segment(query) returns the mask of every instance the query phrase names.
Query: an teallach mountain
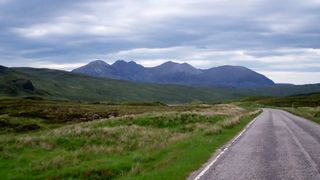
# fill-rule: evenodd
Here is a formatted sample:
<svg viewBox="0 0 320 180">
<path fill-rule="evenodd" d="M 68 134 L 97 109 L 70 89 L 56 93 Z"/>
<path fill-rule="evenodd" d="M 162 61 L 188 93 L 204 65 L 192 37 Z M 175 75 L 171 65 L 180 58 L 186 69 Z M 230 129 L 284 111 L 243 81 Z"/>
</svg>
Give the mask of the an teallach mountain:
<svg viewBox="0 0 320 180">
<path fill-rule="evenodd" d="M 159 83 L 164 84 L 194 85 L 199 86 L 215 86 L 236 87 L 247 88 L 256 87 L 275 86 L 274 82 L 263 75 L 242 66 L 228 66 L 230 65 L 216 67 L 208 69 L 198 69 L 186 63 L 177 63 L 170 61 L 164 63 L 158 66 L 152 67 L 145 67 L 133 61 L 127 62 L 123 60 L 119 60 L 111 65 L 101 60 L 96 60 L 82 67 L 73 70 L 73 72 L 98 77 L 102 77 L 121 80 L 127 80 L 137 82 Z"/>
</svg>

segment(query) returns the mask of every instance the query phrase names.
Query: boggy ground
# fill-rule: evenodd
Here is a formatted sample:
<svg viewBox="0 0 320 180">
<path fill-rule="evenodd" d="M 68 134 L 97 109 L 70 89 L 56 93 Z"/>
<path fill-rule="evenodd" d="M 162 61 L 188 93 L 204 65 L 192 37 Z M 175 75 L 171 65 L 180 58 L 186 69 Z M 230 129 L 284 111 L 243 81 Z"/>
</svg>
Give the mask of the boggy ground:
<svg viewBox="0 0 320 180">
<path fill-rule="evenodd" d="M 66 102 L 58 102 L 45 101 L 39 102 L 32 100 L 24 100 L 15 104 L 13 99 L 1 102 L 1 122 L 7 126 L 1 125 L 0 146 L 0 176 L 4 179 L 59 179 L 63 178 L 78 179 L 184 179 L 189 173 L 198 168 L 205 162 L 216 149 L 220 147 L 233 137 L 259 112 L 255 109 L 244 109 L 232 104 L 206 105 L 182 105 L 168 106 L 161 104 L 119 104 L 115 105 L 101 104 L 82 104 Z M 38 128 L 19 131 L 22 127 L 31 124 L 39 126 Z M 73 114 L 79 114 L 83 119 L 77 119 Z M 111 114 L 104 118 L 103 114 Z M 92 118 L 94 113 L 97 119 Z"/>
</svg>

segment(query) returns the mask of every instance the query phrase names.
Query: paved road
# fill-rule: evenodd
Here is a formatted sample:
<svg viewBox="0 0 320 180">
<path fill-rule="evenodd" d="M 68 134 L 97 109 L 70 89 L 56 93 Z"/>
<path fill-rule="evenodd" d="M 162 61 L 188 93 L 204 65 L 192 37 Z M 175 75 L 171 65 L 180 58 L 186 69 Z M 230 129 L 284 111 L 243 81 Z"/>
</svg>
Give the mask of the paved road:
<svg viewBox="0 0 320 180">
<path fill-rule="evenodd" d="M 265 108 L 263 112 L 241 138 L 237 141 L 220 157 L 200 179 L 229 180 L 239 180 L 256 179 L 261 180 L 266 179 L 270 180 L 287 179 L 300 179 L 311 180 L 315 179 L 320 180 L 320 126 L 312 122 L 293 115 L 284 111 Z"/>
</svg>

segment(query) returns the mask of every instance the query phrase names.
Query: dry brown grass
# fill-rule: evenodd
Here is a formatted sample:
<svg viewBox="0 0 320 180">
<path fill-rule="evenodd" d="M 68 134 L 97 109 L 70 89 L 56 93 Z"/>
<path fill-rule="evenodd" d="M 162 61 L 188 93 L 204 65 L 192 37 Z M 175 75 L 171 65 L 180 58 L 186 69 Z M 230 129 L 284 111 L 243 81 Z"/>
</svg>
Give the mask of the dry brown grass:
<svg viewBox="0 0 320 180">
<path fill-rule="evenodd" d="M 161 148 L 165 146 L 170 143 L 178 141 L 186 137 L 187 134 L 175 132 L 166 129 L 162 129 L 132 125 L 133 126 L 123 126 L 111 127 L 95 128 L 76 126 L 65 128 L 56 129 L 41 136 L 27 135 L 15 139 L 15 144 L 19 147 L 27 146 L 37 148 L 49 150 L 59 146 L 57 142 L 60 138 L 69 139 L 82 139 L 89 142 L 78 149 L 81 151 L 93 153 L 121 153 L 128 150 L 141 149 L 154 149 Z M 90 142 L 100 142 L 105 145 L 97 145 Z"/>
<path fill-rule="evenodd" d="M 119 147 L 114 147 L 102 145 L 86 145 L 79 150 L 79 151 L 84 152 L 98 154 L 106 154 L 118 152 L 123 152 L 124 150 L 123 148 L 118 146 Z"/>
<path fill-rule="evenodd" d="M 209 135 L 209 136 L 221 133 L 222 129 L 221 126 L 215 125 L 208 127 L 206 129 L 205 128 L 203 132 L 205 135 Z"/>
<path fill-rule="evenodd" d="M 190 111 L 184 112 L 182 114 L 189 114 L 192 113 L 209 116 L 216 115 L 232 115 L 232 117 L 222 121 L 220 121 L 213 125 L 208 123 L 194 123 L 185 125 L 183 132 L 177 132 L 166 129 L 148 127 L 133 125 L 127 125 L 112 127 L 99 127 L 99 125 L 111 120 L 124 119 L 130 121 L 135 118 L 144 116 L 147 114 L 140 115 L 138 116 L 128 115 L 121 118 L 103 119 L 101 120 L 69 125 L 59 128 L 47 131 L 41 135 L 31 135 L 17 136 L 13 139 L 18 147 L 26 146 L 37 147 L 42 149 L 49 150 L 56 148 L 58 146 L 56 140 L 59 138 L 63 138 L 67 139 L 78 138 L 84 139 L 88 142 L 94 142 L 101 141 L 103 145 L 98 145 L 90 143 L 84 144 L 79 150 L 92 153 L 120 153 L 129 149 L 133 150 L 136 149 L 154 149 L 161 148 L 170 143 L 176 142 L 186 137 L 193 132 L 202 132 L 207 135 L 213 135 L 221 132 L 221 128 L 229 128 L 239 123 L 241 117 L 246 111 L 239 107 L 231 104 L 216 105 L 199 111 L 189 112 Z M 161 116 L 175 116 L 180 115 L 181 113 L 171 112 L 166 113 L 162 113 Z M 150 113 L 147 115 L 159 115 L 158 113 Z M 254 115 L 255 112 L 249 113 Z"/>
<path fill-rule="evenodd" d="M 45 150 L 51 150 L 55 148 L 56 146 L 56 144 L 50 139 L 45 136 L 37 136 L 31 135 L 27 135 L 23 137 L 14 138 L 13 141 L 15 141 L 15 144 L 16 146 L 21 148 L 25 146 L 44 149 Z"/>
<path fill-rule="evenodd" d="M 218 121 L 218 125 L 222 127 L 223 128 L 230 128 L 239 123 L 240 121 L 241 116 L 237 116 L 230 118 L 230 119 L 219 122 Z"/>
<path fill-rule="evenodd" d="M 33 170 L 36 171 L 45 171 L 51 169 L 59 169 L 66 165 L 74 165 L 82 161 L 80 152 L 73 152 L 75 153 L 66 155 L 66 153 L 62 153 L 53 157 L 53 158 L 49 160 L 35 159 L 31 164 Z"/>
<path fill-rule="evenodd" d="M 202 115 L 208 115 L 206 116 L 215 115 L 238 115 L 246 113 L 246 110 L 240 107 L 233 104 L 220 104 L 212 106 L 210 108 L 206 108 L 201 110 L 196 110 L 196 112 Z"/>
</svg>

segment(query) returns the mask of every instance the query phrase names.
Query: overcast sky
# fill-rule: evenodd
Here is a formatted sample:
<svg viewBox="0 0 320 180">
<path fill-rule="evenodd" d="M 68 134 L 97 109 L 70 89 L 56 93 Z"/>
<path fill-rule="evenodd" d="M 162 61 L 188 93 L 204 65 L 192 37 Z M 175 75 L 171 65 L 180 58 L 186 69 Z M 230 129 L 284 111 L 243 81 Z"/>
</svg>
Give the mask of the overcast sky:
<svg viewBox="0 0 320 180">
<path fill-rule="evenodd" d="M 101 59 L 112 64 L 116 59 L 133 60 L 145 66 L 155 66 L 169 60 L 180 62 L 186 62 L 196 67 L 204 69 L 221 65 L 238 65 L 245 66 L 266 75 L 276 82 L 302 84 L 320 82 L 320 0 L 175 0 L 0 0 L 0 64 L 7 66 L 22 66 L 43 67 L 70 70 L 96 59 Z"/>
</svg>

